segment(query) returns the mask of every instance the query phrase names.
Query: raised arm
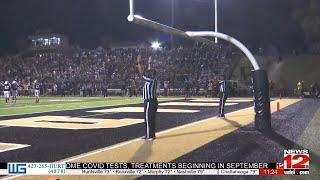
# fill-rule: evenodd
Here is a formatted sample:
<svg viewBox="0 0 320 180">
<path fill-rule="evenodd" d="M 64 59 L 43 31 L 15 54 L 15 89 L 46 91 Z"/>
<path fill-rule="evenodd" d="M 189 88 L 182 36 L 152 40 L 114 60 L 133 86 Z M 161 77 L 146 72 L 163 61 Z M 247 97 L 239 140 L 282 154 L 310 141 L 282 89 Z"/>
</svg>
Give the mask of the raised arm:
<svg viewBox="0 0 320 180">
<path fill-rule="evenodd" d="M 138 68 L 139 74 L 142 76 L 144 76 L 145 71 L 144 73 L 145 70 L 144 69 L 144 64 L 142 62 L 141 54 L 140 56 L 139 54 L 137 58 Z"/>
</svg>

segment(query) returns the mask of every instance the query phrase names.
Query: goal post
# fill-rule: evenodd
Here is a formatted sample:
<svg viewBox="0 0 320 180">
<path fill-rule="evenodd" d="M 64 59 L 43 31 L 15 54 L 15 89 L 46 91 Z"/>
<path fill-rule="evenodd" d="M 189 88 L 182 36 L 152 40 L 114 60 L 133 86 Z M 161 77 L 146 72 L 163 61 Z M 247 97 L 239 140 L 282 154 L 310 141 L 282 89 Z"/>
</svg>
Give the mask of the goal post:
<svg viewBox="0 0 320 180">
<path fill-rule="evenodd" d="M 209 36 L 218 38 L 229 42 L 236 46 L 247 56 L 251 63 L 255 71 L 256 70 L 260 70 L 260 68 L 254 56 L 253 55 L 246 46 L 236 39 L 232 37 L 222 33 L 209 31 L 199 31 L 195 32 L 191 31 L 187 31 L 186 34 L 191 37 L 204 37 Z"/>
<path fill-rule="evenodd" d="M 267 74 L 265 70 L 256 70 L 252 71 L 252 80 L 253 90 L 254 100 L 255 120 L 255 128 L 261 131 L 267 131 L 271 130 L 271 113 L 270 106 L 269 87 L 269 83 Z"/>
<path fill-rule="evenodd" d="M 233 44 L 239 48 L 247 57 L 251 63 L 253 67 L 254 71 L 252 73 L 252 80 L 254 100 L 255 120 L 255 126 L 257 130 L 262 131 L 267 131 L 271 130 L 271 118 L 270 105 L 269 88 L 269 84 L 267 74 L 265 70 L 261 70 L 255 58 L 248 48 L 238 40 L 228 35 L 222 33 L 210 31 L 197 31 L 199 32 L 188 31 L 186 32 L 154 21 L 150 20 L 138 15 L 134 14 L 134 0 L 129 0 L 130 9 L 130 13 L 127 19 L 130 22 L 164 32 L 189 39 L 211 45 L 215 45 L 215 42 L 203 37 L 215 37 L 229 42 Z"/>
<path fill-rule="evenodd" d="M 271 130 L 271 115 L 270 104 L 269 87 L 269 83 L 267 74 L 265 70 L 261 70 L 255 58 L 246 46 L 236 39 L 223 33 L 207 31 L 200 31 L 198 32 L 186 32 L 189 36 L 194 37 L 200 37 L 209 36 L 214 37 L 228 41 L 236 46 L 247 56 L 251 63 L 254 69 L 252 72 L 252 81 L 254 101 L 255 119 L 255 126 L 257 130 L 263 131 L 267 131 Z"/>
<path fill-rule="evenodd" d="M 150 20 L 138 15 L 129 15 L 127 19 L 128 19 L 129 22 L 133 22 L 133 23 L 154 29 L 160 31 L 172 34 L 176 36 L 180 36 L 180 37 L 192 40 L 206 44 L 215 46 L 215 43 L 212 41 L 208 39 L 200 37 L 192 37 L 187 34 L 183 31 L 157 22 Z"/>
</svg>

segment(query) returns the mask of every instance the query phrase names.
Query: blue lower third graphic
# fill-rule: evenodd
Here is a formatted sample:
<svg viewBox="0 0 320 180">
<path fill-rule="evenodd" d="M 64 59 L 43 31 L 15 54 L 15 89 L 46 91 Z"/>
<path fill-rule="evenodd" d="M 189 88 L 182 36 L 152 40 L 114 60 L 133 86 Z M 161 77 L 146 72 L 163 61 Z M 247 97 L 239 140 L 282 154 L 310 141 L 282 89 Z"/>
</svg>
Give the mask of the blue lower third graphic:
<svg viewBox="0 0 320 180">
<path fill-rule="evenodd" d="M 11 174 L 26 174 L 26 163 L 8 163 L 8 173 Z"/>
</svg>

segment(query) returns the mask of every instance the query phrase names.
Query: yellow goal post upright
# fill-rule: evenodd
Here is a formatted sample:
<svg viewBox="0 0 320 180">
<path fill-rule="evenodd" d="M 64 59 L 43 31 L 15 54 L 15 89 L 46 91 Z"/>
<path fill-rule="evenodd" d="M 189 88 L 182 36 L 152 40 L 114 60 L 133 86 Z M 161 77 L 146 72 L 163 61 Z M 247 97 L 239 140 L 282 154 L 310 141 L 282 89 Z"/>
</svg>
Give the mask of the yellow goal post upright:
<svg viewBox="0 0 320 180">
<path fill-rule="evenodd" d="M 185 31 L 181 30 L 156 22 L 135 14 L 134 8 L 135 8 L 134 0 L 129 0 L 129 14 L 127 20 L 130 22 L 160 31 L 168 33 L 185 38 L 189 39 L 206 44 L 215 46 L 215 42 L 203 37 L 213 37 L 221 39 L 231 43 L 240 49 L 247 57 L 251 63 L 253 67 L 252 74 L 253 92 L 254 98 L 255 120 L 255 126 L 257 130 L 262 131 L 271 131 L 271 116 L 270 105 L 269 88 L 269 84 L 267 75 L 266 71 L 261 69 L 255 58 L 248 48 L 242 43 L 238 40 L 230 36 L 223 33 L 212 31 Z"/>
</svg>

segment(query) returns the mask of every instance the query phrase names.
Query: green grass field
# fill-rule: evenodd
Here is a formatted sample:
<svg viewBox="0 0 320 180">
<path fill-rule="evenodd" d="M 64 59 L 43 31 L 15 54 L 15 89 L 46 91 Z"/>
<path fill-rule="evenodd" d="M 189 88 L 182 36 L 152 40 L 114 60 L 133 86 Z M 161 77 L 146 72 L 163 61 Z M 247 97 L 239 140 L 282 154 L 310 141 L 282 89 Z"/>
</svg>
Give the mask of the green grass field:
<svg viewBox="0 0 320 180">
<path fill-rule="evenodd" d="M 136 98 L 120 97 L 111 97 L 107 98 L 99 97 L 41 97 L 40 103 L 36 104 L 33 97 L 19 97 L 16 103 L 5 103 L 2 96 L 0 103 L 0 116 L 16 115 L 23 114 L 28 114 L 45 112 L 58 111 L 77 109 L 81 109 L 98 107 L 111 106 L 131 104 L 142 103 L 143 101 L 141 97 Z M 158 101 L 169 100 L 168 98 L 162 98 Z"/>
</svg>

